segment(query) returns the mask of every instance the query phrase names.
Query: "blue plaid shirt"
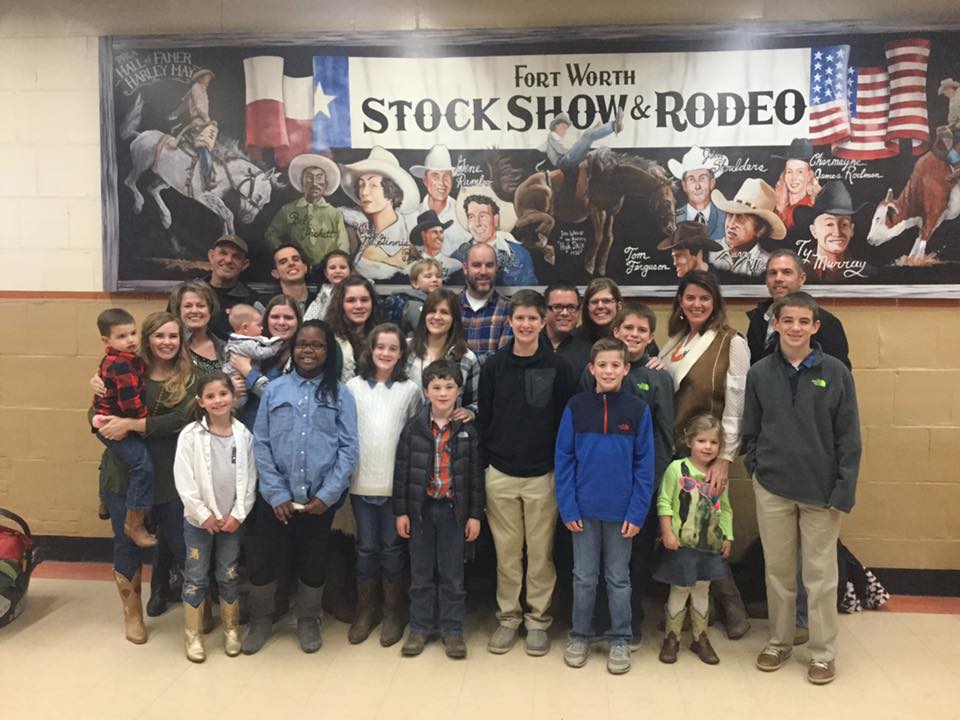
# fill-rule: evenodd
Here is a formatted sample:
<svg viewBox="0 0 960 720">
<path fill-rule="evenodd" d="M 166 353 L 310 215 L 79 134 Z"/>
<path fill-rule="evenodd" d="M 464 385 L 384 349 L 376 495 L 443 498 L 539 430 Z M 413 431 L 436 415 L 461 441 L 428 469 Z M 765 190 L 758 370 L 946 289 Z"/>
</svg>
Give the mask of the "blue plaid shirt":
<svg viewBox="0 0 960 720">
<path fill-rule="evenodd" d="M 493 290 L 482 308 L 476 311 L 470 307 L 465 288 L 460 294 L 461 313 L 468 346 L 473 350 L 482 365 L 487 356 L 496 353 L 499 348 L 504 346 L 513 335 L 508 323 L 510 305 L 509 300 Z"/>
</svg>

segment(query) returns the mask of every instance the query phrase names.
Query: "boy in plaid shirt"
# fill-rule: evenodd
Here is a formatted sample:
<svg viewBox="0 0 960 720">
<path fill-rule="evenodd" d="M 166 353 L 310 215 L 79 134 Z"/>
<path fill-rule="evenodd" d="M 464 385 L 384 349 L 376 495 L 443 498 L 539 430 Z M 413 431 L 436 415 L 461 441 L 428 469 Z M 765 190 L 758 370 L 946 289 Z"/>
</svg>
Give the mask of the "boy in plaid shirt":
<svg viewBox="0 0 960 720">
<path fill-rule="evenodd" d="M 153 503 L 154 468 L 149 451 L 142 437 L 133 432 L 118 439 L 106 438 L 100 430 L 110 416 L 137 419 L 147 416 L 147 408 L 144 401 L 144 363 L 137 353 L 139 346 L 134 318 L 125 309 L 111 308 L 98 315 L 97 325 L 105 348 L 105 355 L 100 365 L 98 374 L 106 389 L 104 394 L 95 396 L 93 402 L 94 413 L 93 426 L 97 436 L 111 452 L 128 467 L 128 484 L 126 498 L 127 511 L 124 524 L 124 532 L 138 547 L 153 547 L 157 541 L 144 527 L 144 516 Z"/>
</svg>

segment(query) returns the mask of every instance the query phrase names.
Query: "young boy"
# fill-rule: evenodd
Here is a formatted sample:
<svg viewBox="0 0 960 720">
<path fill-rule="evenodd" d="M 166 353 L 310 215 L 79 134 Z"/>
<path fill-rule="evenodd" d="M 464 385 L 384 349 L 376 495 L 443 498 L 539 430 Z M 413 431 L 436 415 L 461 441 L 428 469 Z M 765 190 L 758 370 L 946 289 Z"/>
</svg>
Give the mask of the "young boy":
<svg viewBox="0 0 960 720">
<path fill-rule="evenodd" d="M 630 670 L 631 608 L 630 558 L 633 540 L 645 522 L 654 485 L 654 450 L 651 412 L 643 399 L 621 387 L 630 369 L 626 344 L 615 338 L 603 338 L 593 345 L 588 369 L 595 381 L 595 391 L 578 393 L 567 404 L 556 440 L 556 491 L 561 518 L 573 535 L 574 564 L 573 625 L 563 659 L 569 667 L 580 668 L 587 662 L 601 555 L 603 559 L 611 624 L 607 637 L 609 642 L 608 671 L 620 675 Z"/>
<path fill-rule="evenodd" d="M 479 385 L 479 404 L 477 420 L 486 464 L 487 516 L 497 556 L 497 597 L 499 626 L 488 642 L 487 650 L 498 655 L 508 652 L 515 643 L 521 621 L 526 625 L 526 652 L 537 657 L 549 653 L 550 603 L 557 577 L 552 555 L 557 512 L 554 479 L 555 438 L 562 414 L 576 382 L 568 362 L 540 343 L 540 333 L 544 326 L 545 304 L 541 294 L 527 289 L 517 291 L 510 300 L 509 322 L 514 338 L 483 365 Z M 526 550 L 526 599 L 529 610 L 524 613 L 520 600 L 523 577 L 524 546 Z"/>
<path fill-rule="evenodd" d="M 823 353 L 811 340 L 819 329 L 818 306 L 808 293 L 794 291 L 773 304 L 773 327 L 779 334 L 779 349 L 754 364 L 747 375 L 743 431 L 746 466 L 753 478 L 759 529 L 764 551 L 771 638 L 756 660 L 760 671 L 777 671 L 791 654 L 794 639 L 798 542 L 802 563 L 802 576 L 808 594 L 810 663 L 806 677 L 814 684 L 827 684 L 835 678 L 835 646 L 837 634 L 837 543 L 842 515 L 853 508 L 861 451 L 857 402 L 852 375 L 841 361 Z"/>
<path fill-rule="evenodd" d="M 411 290 L 401 291 L 396 292 L 386 298 L 384 302 L 386 320 L 397 324 L 400 328 L 405 337 L 411 335 L 416 329 L 426 296 L 430 292 L 442 286 L 442 267 L 438 259 L 426 258 L 414 262 L 410 268 L 410 278 Z"/>
<path fill-rule="evenodd" d="M 275 356 L 278 352 L 283 341 L 281 337 L 269 338 L 263 337 L 263 318 L 259 309 L 247 304 L 239 304 L 232 307 L 228 318 L 232 331 L 226 344 L 225 352 L 228 358 L 232 354 L 248 359 L 258 368 L 261 362 Z M 223 364 L 222 371 L 228 375 L 235 375 L 238 371 L 229 360 Z M 243 408 L 246 402 L 246 395 L 236 397 L 235 407 L 238 411 Z"/>
<path fill-rule="evenodd" d="M 654 476 L 653 496 L 657 493 L 663 475 L 673 458 L 674 389 L 670 374 L 663 370 L 646 367 L 650 358 L 647 349 L 654 339 L 657 321 L 656 315 L 650 307 L 642 303 L 627 301 L 612 323 L 613 336 L 623 342 L 628 349 L 629 371 L 623 382 L 623 390 L 640 396 L 651 411 L 653 426 L 654 460 Z M 659 531 L 659 522 L 655 503 L 651 503 L 641 531 L 634 539 L 631 560 L 631 572 L 633 623 L 633 645 L 639 644 L 644 616 L 642 600 L 651 579 L 650 565 Z M 578 391 L 595 391 L 596 382 L 589 368 L 585 368 L 579 384 Z"/>
<path fill-rule="evenodd" d="M 398 535 L 409 540 L 411 575 L 409 623 L 410 630 L 401 650 L 403 656 L 414 657 L 423 651 L 429 632 L 439 624 L 447 657 L 465 659 L 467 651 L 463 636 L 466 592 L 464 586 L 464 543 L 472 542 L 478 537 L 484 508 L 484 488 L 477 433 L 474 424 L 451 420 L 463 381 L 459 365 L 450 360 L 438 360 L 427 366 L 422 373 L 422 384 L 428 404 L 406 423 L 398 444 L 394 475 L 393 504 Z M 437 596 L 439 600 L 439 618 L 433 613 Z"/>
<path fill-rule="evenodd" d="M 95 395 L 93 401 L 94 416 L 93 425 L 98 439 L 128 467 L 128 484 L 126 498 L 127 510 L 124 523 L 124 532 L 138 547 L 154 547 L 158 540 L 144 528 L 144 514 L 151 509 L 153 501 L 154 469 L 150 453 L 141 436 L 136 433 L 128 433 L 123 439 L 111 440 L 101 434 L 100 429 L 108 416 L 138 419 L 146 417 L 147 409 L 144 399 L 144 363 L 137 353 L 139 347 L 137 326 L 131 314 L 122 308 L 111 308 L 98 315 L 97 324 L 105 350 L 105 355 L 100 365 L 98 374 L 107 391 L 102 395 Z"/>
</svg>

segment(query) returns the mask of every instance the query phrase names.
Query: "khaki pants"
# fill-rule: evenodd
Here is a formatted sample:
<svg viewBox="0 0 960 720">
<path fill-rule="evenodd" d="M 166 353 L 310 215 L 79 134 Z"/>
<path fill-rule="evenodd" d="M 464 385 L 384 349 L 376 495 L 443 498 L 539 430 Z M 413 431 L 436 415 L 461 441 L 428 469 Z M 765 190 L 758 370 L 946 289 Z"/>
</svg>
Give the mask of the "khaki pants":
<svg viewBox="0 0 960 720">
<path fill-rule="evenodd" d="M 556 581 L 556 571 L 552 558 L 554 534 L 558 511 L 553 472 L 533 477 L 516 477 L 507 475 L 491 466 L 486 470 L 486 513 L 497 554 L 497 616 L 499 624 L 516 629 L 523 622 L 528 630 L 549 628 L 552 621 L 549 610 Z M 527 552 L 526 599 L 529 611 L 524 613 L 520 601 L 523 578 L 523 552 L 525 543 Z"/>
<path fill-rule="evenodd" d="M 837 597 L 838 575 L 836 550 L 842 516 L 840 511 L 801 503 L 772 494 L 761 486 L 754 477 L 757 517 L 765 561 L 767 598 L 770 623 L 770 637 L 768 645 L 784 650 L 792 649 L 795 630 L 798 543 L 801 556 L 803 580 L 808 596 L 810 660 L 831 661 L 835 659 L 838 628 Z"/>
</svg>

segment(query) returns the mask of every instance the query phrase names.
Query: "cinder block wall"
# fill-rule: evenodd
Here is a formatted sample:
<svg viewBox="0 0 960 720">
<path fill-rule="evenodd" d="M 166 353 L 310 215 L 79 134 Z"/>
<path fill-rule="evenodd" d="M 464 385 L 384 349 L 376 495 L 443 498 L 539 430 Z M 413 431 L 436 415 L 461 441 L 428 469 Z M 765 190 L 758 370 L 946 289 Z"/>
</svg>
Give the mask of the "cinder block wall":
<svg viewBox="0 0 960 720">
<path fill-rule="evenodd" d="M 870 19 L 900 20 L 922 28 L 960 20 L 955 0 L 792 2 L 743 0 L 733 3 L 624 3 L 608 0 L 585 4 L 493 0 L 470 4 L 425 0 L 396 0 L 385 13 L 377 0 L 340 3 L 274 0 L 268 9 L 256 0 L 122 2 L 95 0 L 81 3 L 35 0 L 0 12 L 0 181 L 0 325 L 7 330 L 0 353 L 0 504 L 21 512 L 39 533 L 78 536 L 106 536 L 108 527 L 95 517 L 99 444 L 84 426 L 83 415 L 91 397 L 87 382 L 96 369 L 100 351 L 94 320 L 100 309 L 122 303 L 139 318 L 163 305 L 162 299 L 102 295 L 97 35 L 215 32 L 306 32 L 312 30 L 407 30 L 470 27 L 731 22 Z M 866 451 L 856 507 L 841 536 L 867 564 L 885 567 L 960 569 L 960 331 L 957 303 L 892 301 L 863 303 L 827 303 L 848 329 L 860 401 Z M 752 493 L 741 467 L 732 485 L 739 548 L 756 534 Z M 745 330 L 747 303 L 731 304 L 733 324 Z M 654 303 L 665 327 L 666 304 Z"/>
</svg>

